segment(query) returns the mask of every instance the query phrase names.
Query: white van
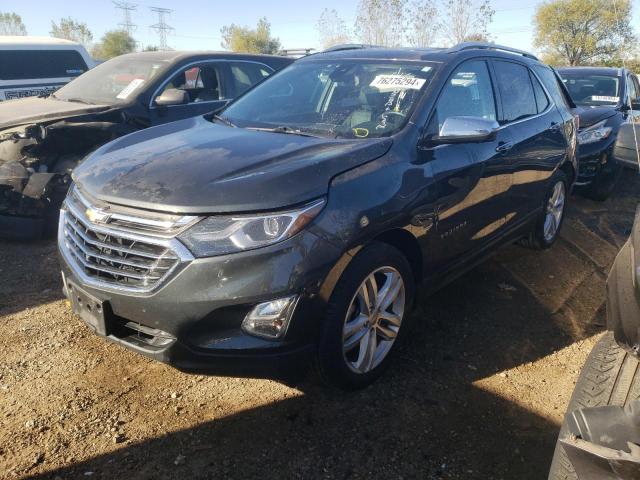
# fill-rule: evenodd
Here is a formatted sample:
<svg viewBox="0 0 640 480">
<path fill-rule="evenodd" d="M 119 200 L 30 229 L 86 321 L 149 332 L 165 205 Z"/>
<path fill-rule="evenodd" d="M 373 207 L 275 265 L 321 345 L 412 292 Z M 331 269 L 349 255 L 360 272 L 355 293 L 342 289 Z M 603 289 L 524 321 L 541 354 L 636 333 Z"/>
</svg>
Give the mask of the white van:
<svg viewBox="0 0 640 480">
<path fill-rule="evenodd" d="M 0 101 L 49 94 L 93 67 L 95 63 L 82 45 L 68 40 L 44 37 L 16 36 L 0 36 Z"/>
</svg>

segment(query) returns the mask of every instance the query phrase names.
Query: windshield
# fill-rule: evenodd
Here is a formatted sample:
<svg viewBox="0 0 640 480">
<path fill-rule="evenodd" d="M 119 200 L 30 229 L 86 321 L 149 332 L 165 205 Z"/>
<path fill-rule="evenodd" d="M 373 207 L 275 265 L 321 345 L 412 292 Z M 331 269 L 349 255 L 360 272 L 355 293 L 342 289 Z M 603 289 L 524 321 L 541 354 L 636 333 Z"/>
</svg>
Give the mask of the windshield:
<svg viewBox="0 0 640 480">
<path fill-rule="evenodd" d="M 92 104 L 105 104 L 109 105 L 128 102 L 141 93 L 149 82 L 168 66 L 167 62 L 149 59 L 145 60 L 133 59 L 129 57 L 118 57 L 97 66 L 61 88 L 54 94 L 54 98 L 69 101 L 79 101 Z"/>
<path fill-rule="evenodd" d="M 621 78 L 613 75 L 595 75 L 560 72 L 564 82 L 573 100 L 576 105 L 585 106 L 616 105 L 620 99 L 620 92 Z"/>
<path fill-rule="evenodd" d="M 331 138 L 366 138 L 388 136 L 403 128 L 422 93 L 431 80 L 435 69 L 435 64 L 420 62 L 374 61 L 346 60 L 336 62 L 304 61 L 290 66 L 267 80 L 233 103 L 222 113 L 222 117 L 240 127 L 298 131 Z"/>
</svg>

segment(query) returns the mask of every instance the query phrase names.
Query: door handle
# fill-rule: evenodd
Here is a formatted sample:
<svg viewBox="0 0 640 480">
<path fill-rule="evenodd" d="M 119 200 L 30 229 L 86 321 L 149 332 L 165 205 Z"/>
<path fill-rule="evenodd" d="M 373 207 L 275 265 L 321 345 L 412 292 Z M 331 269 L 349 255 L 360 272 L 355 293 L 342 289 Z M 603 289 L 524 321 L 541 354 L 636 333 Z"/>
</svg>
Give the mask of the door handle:
<svg viewBox="0 0 640 480">
<path fill-rule="evenodd" d="M 514 147 L 514 143 L 512 142 L 500 142 L 498 146 L 496 148 L 496 152 L 500 153 L 504 153 L 509 151 L 510 150 Z"/>
</svg>

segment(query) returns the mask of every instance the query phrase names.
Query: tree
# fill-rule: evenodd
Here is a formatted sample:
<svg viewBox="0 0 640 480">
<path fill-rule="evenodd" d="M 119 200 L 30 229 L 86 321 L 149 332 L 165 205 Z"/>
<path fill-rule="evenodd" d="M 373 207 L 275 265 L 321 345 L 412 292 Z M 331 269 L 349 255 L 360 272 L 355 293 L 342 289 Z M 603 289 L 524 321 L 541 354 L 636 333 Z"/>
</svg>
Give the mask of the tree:
<svg viewBox="0 0 640 480">
<path fill-rule="evenodd" d="M 275 54 L 279 52 L 281 45 L 279 39 L 271 36 L 271 28 L 270 24 L 264 16 L 258 22 L 256 29 L 252 29 L 248 27 L 244 27 L 233 24 L 225 26 L 221 30 L 222 40 L 221 44 L 223 48 L 236 52 L 241 52 L 265 54 Z"/>
<path fill-rule="evenodd" d="M 340 44 L 350 43 L 351 38 L 344 20 L 340 17 L 335 9 L 331 9 L 325 8 L 320 17 L 316 26 L 320 36 L 321 43 L 325 49 Z"/>
<path fill-rule="evenodd" d="M 132 52 L 136 49 L 136 42 L 125 30 L 113 30 L 104 34 L 99 44 L 94 47 L 92 54 L 96 59 L 105 60 L 124 54 Z"/>
<path fill-rule="evenodd" d="M 148 45 L 142 50 L 146 52 L 160 51 L 160 49 L 158 46 L 154 45 Z"/>
<path fill-rule="evenodd" d="M 69 17 L 60 19 L 59 25 L 52 21 L 51 24 L 51 29 L 50 34 L 52 37 L 70 40 L 80 43 L 86 46 L 90 45 L 93 39 L 92 33 L 87 26 L 86 23 L 82 23 L 72 19 L 71 17 Z"/>
<path fill-rule="evenodd" d="M 27 35 L 27 31 L 25 26 L 20 16 L 15 13 L 0 13 L 0 35 L 18 35 L 22 36 Z"/>
<path fill-rule="evenodd" d="M 473 41 L 478 38 L 489 39 L 488 28 L 496 11 L 491 6 L 490 0 L 446 0 L 444 7 L 444 13 L 442 22 L 440 23 L 445 39 L 452 44 L 456 44 L 468 41 Z"/>
<path fill-rule="evenodd" d="M 434 0 L 414 0 L 411 4 L 409 10 L 410 27 L 407 36 L 408 43 L 412 46 L 418 48 L 432 47 L 439 33 L 439 25 L 433 20 L 439 17 L 439 12 Z"/>
<path fill-rule="evenodd" d="M 630 0 L 616 0 L 615 4 L 610 0 L 549 0 L 539 6 L 534 19 L 536 33 L 534 44 L 548 56 L 562 59 L 563 63 L 572 66 L 603 62 L 614 57 L 630 46 L 635 40 L 631 23 L 631 14 L 632 6 Z"/>
<path fill-rule="evenodd" d="M 406 30 L 407 0 L 360 0 L 357 8 L 358 14 L 355 21 L 354 30 L 363 43 L 368 44 L 390 47 L 397 47 L 404 44 Z"/>
</svg>

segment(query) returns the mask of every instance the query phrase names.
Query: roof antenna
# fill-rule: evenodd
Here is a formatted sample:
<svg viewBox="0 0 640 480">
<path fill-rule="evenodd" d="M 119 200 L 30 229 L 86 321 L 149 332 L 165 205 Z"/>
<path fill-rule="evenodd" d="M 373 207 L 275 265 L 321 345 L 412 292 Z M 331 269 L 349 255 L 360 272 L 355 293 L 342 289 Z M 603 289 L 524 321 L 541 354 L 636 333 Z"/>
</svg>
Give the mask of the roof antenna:
<svg viewBox="0 0 640 480">
<path fill-rule="evenodd" d="M 631 123 L 634 124 L 633 131 L 634 139 L 636 150 L 639 172 L 640 174 L 640 149 L 638 143 L 638 136 L 634 120 L 633 107 L 633 102 L 629 96 L 629 106 L 631 118 Z M 620 27 L 621 22 L 618 7 L 618 0 L 613 0 L 613 5 L 614 13 L 618 22 Z M 622 59 L 623 68 L 626 70 L 626 64 L 625 59 L 623 54 Z"/>
</svg>

